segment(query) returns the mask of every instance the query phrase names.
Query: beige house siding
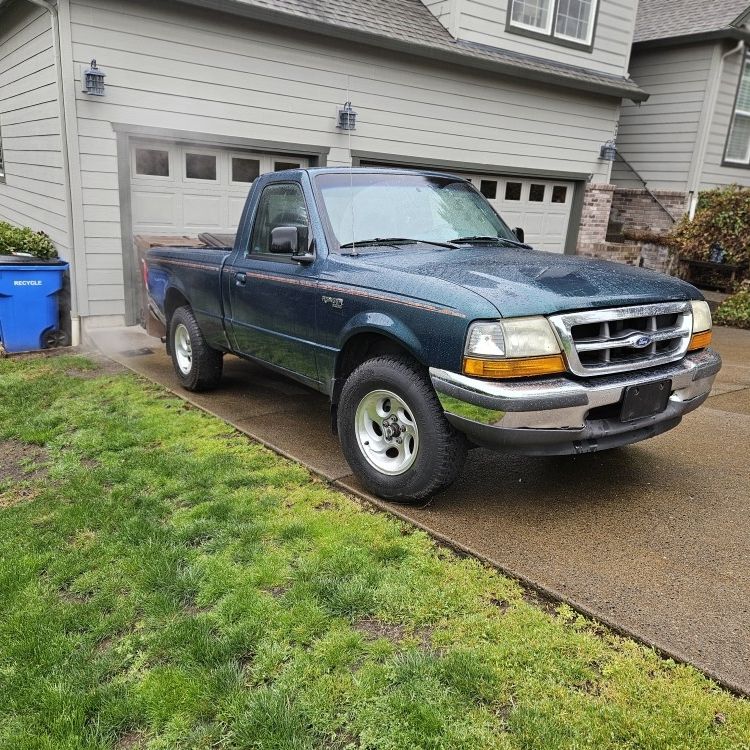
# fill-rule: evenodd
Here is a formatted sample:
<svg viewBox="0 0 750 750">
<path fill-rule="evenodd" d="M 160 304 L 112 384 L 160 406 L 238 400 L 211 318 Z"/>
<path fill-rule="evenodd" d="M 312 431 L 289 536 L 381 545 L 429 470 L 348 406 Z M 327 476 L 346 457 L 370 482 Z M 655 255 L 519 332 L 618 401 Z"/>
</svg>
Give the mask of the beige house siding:
<svg viewBox="0 0 750 750">
<path fill-rule="evenodd" d="M 351 135 L 352 151 L 395 158 L 485 165 L 512 173 L 514 169 L 590 175 L 598 182 L 608 181 L 608 165 L 598 159 L 599 145 L 612 135 L 618 113 L 618 100 L 530 84 L 378 51 L 188 7 L 176 16 L 173 6 L 115 2 L 74 0 L 72 7 L 73 55 L 78 76 L 93 56 L 106 71 L 107 96 L 101 99 L 77 95 L 82 176 L 91 315 L 116 315 L 124 312 L 117 145 L 112 123 L 211 134 L 217 139 L 248 138 L 287 144 L 313 144 L 330 149 L 328 165 L 350 164 L 349 137 L 335 128 L 336 109 L 349 97 L 358 113 L 357 128 Z"/>
<path fill-rule="evenodd" d="M 61 256 L 68 260 L 72 243 L 69 238 L 64 176 L 61 152 L 61 138 L 54 51 L 50 19 L 48 12 L 28 3 L 16 3 L 4 12 L 0 29 L 0 131 L 2 135 L 6 178 L 0 184 L 0 220 L 44 231 L 53 239 Z"/>
<path fill-rule="evenodd" d="M 713 117 L 711 124 L 706 152 L 701 178 L 702 188 L 708 188 L 735 183 L 750 187 L 750 169 L 723 165 L 725 146 L 734 110 L 735 99 L 744 53 L 735 53 L 725 58 Z M 724 47 L 721 51 L 729 51 L 737 45 L 733 42 Z"/>
<path fill-rule="evenodd" d="M 639 106 L 626 101 L 623 105 L 617 140 L 618 149 L 643 177 L 652 189 L 687 191 L 701 124 L 714 56 L 715 42 L 654 49 L 634 53 L 630 68 L 632 78 L 650 94 L 650 100 Z M 612 181 L 620 187 L 639 188 L 643 185 L 621 160 L 613 165 Z"/>
</svg>

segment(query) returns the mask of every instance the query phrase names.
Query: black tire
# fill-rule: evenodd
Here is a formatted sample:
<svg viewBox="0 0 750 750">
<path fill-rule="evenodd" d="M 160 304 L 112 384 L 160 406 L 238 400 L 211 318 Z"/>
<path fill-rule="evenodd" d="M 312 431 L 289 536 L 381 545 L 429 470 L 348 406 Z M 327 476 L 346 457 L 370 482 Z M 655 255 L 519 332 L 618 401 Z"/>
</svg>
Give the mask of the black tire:
<svg viewBox="0 0 750 750">
<path fill-rule="evenodd" d="M 183 306 L 174 311 L 170 321 L 169 340 L 169 348 L 175 372 L 182 386 L 189 391 L 202 391 L 214 389 L 219 383 L 222 375 L 223 365 L 223 353 L 210 347 L 206 341 L 190 308 Z M 189 340 L 191 351 L 189 366 L 183 369 L 180 364 L 180 357 L 175 344 L 175 337 L 181 326 L 186 329 Z"/>
<path fill-rule="evenodd" d="M 366 361 L 348 377 L 343 387 L 338 408 L 338 432 L 344 454 L 354 473 L 371 492 L 385 499 L 406 503 L 417 503 L 448 487 L 461 471 L 467 453 L 467 441 L 447 420 L 425 369 L 409 357 L 385 355 Z M 364 454 L 357 437 L 357 410 L 365 397 L 377 390 L 390 391 L 407 404 L 418 430 L 419 438 L 415 461 L 404 472 L 394 476 L 378 470 Z"/>
</svg>

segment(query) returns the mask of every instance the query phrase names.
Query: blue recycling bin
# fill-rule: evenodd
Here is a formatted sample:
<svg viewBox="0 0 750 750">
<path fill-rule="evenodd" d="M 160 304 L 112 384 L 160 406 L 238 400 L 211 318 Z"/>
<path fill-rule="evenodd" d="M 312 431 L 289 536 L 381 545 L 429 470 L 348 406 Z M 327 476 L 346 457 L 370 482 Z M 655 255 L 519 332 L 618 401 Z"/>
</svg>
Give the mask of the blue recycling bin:
<svg viewBox="0 0 750 750">
<path fill-rule="evenodd" d="M 5 350 L 10 353 L 41 349 L 65 343 L 65 335 L 59 330 L 59 310 L 58 293 L 62 289 L 68 264 L 59 260 L 41 260 L 37 258 L 0 255 L 0 342 Z"/>
</svg>

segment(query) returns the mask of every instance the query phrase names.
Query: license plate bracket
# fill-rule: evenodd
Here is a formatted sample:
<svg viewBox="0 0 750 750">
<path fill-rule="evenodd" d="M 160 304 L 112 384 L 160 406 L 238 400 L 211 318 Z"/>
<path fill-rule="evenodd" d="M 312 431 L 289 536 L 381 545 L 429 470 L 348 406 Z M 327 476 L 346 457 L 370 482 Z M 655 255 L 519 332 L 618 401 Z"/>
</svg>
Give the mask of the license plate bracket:
<svg viewBox="0 0 750 750">
<path fill-rule="evenodd" d="M 669 379 L 660 381 L 626 387 L 623 398 L 621 413 L 621 421 L 628 422 L 659 414 L 666 409 L 671 392 L 672 381 Z"/>
</svg>

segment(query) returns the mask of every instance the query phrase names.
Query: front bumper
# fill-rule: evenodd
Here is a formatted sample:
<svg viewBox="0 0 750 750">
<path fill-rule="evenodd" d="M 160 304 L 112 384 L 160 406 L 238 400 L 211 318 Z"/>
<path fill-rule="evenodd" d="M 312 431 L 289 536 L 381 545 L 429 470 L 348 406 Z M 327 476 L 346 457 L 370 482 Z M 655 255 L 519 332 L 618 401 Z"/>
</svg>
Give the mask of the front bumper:
<svg viewBox="0 0 750 750">
<path fill-rule="evenodd" d="M 684 415 L 700 406 L 708 397 L 715 377 L 721 366 L 720 356 L 714 350 L 706 349 L 686 356 L 680 361 L 658 367 L 601 377 L 579 378 L 565 376 L 501 381 L 488 381 L 434 368 L 429 369 L 432 383 L 449 421 L 476 445 L 533 455 L 549 455 L 587 453 L 637 442 L 662 433 L 678 425 Z M 624 422 L 619 419 L 619 408 L 626 388 L 671 378 L 672 386 L 667 408 L 661 413 L 634 421 Z"/>
</svg>

